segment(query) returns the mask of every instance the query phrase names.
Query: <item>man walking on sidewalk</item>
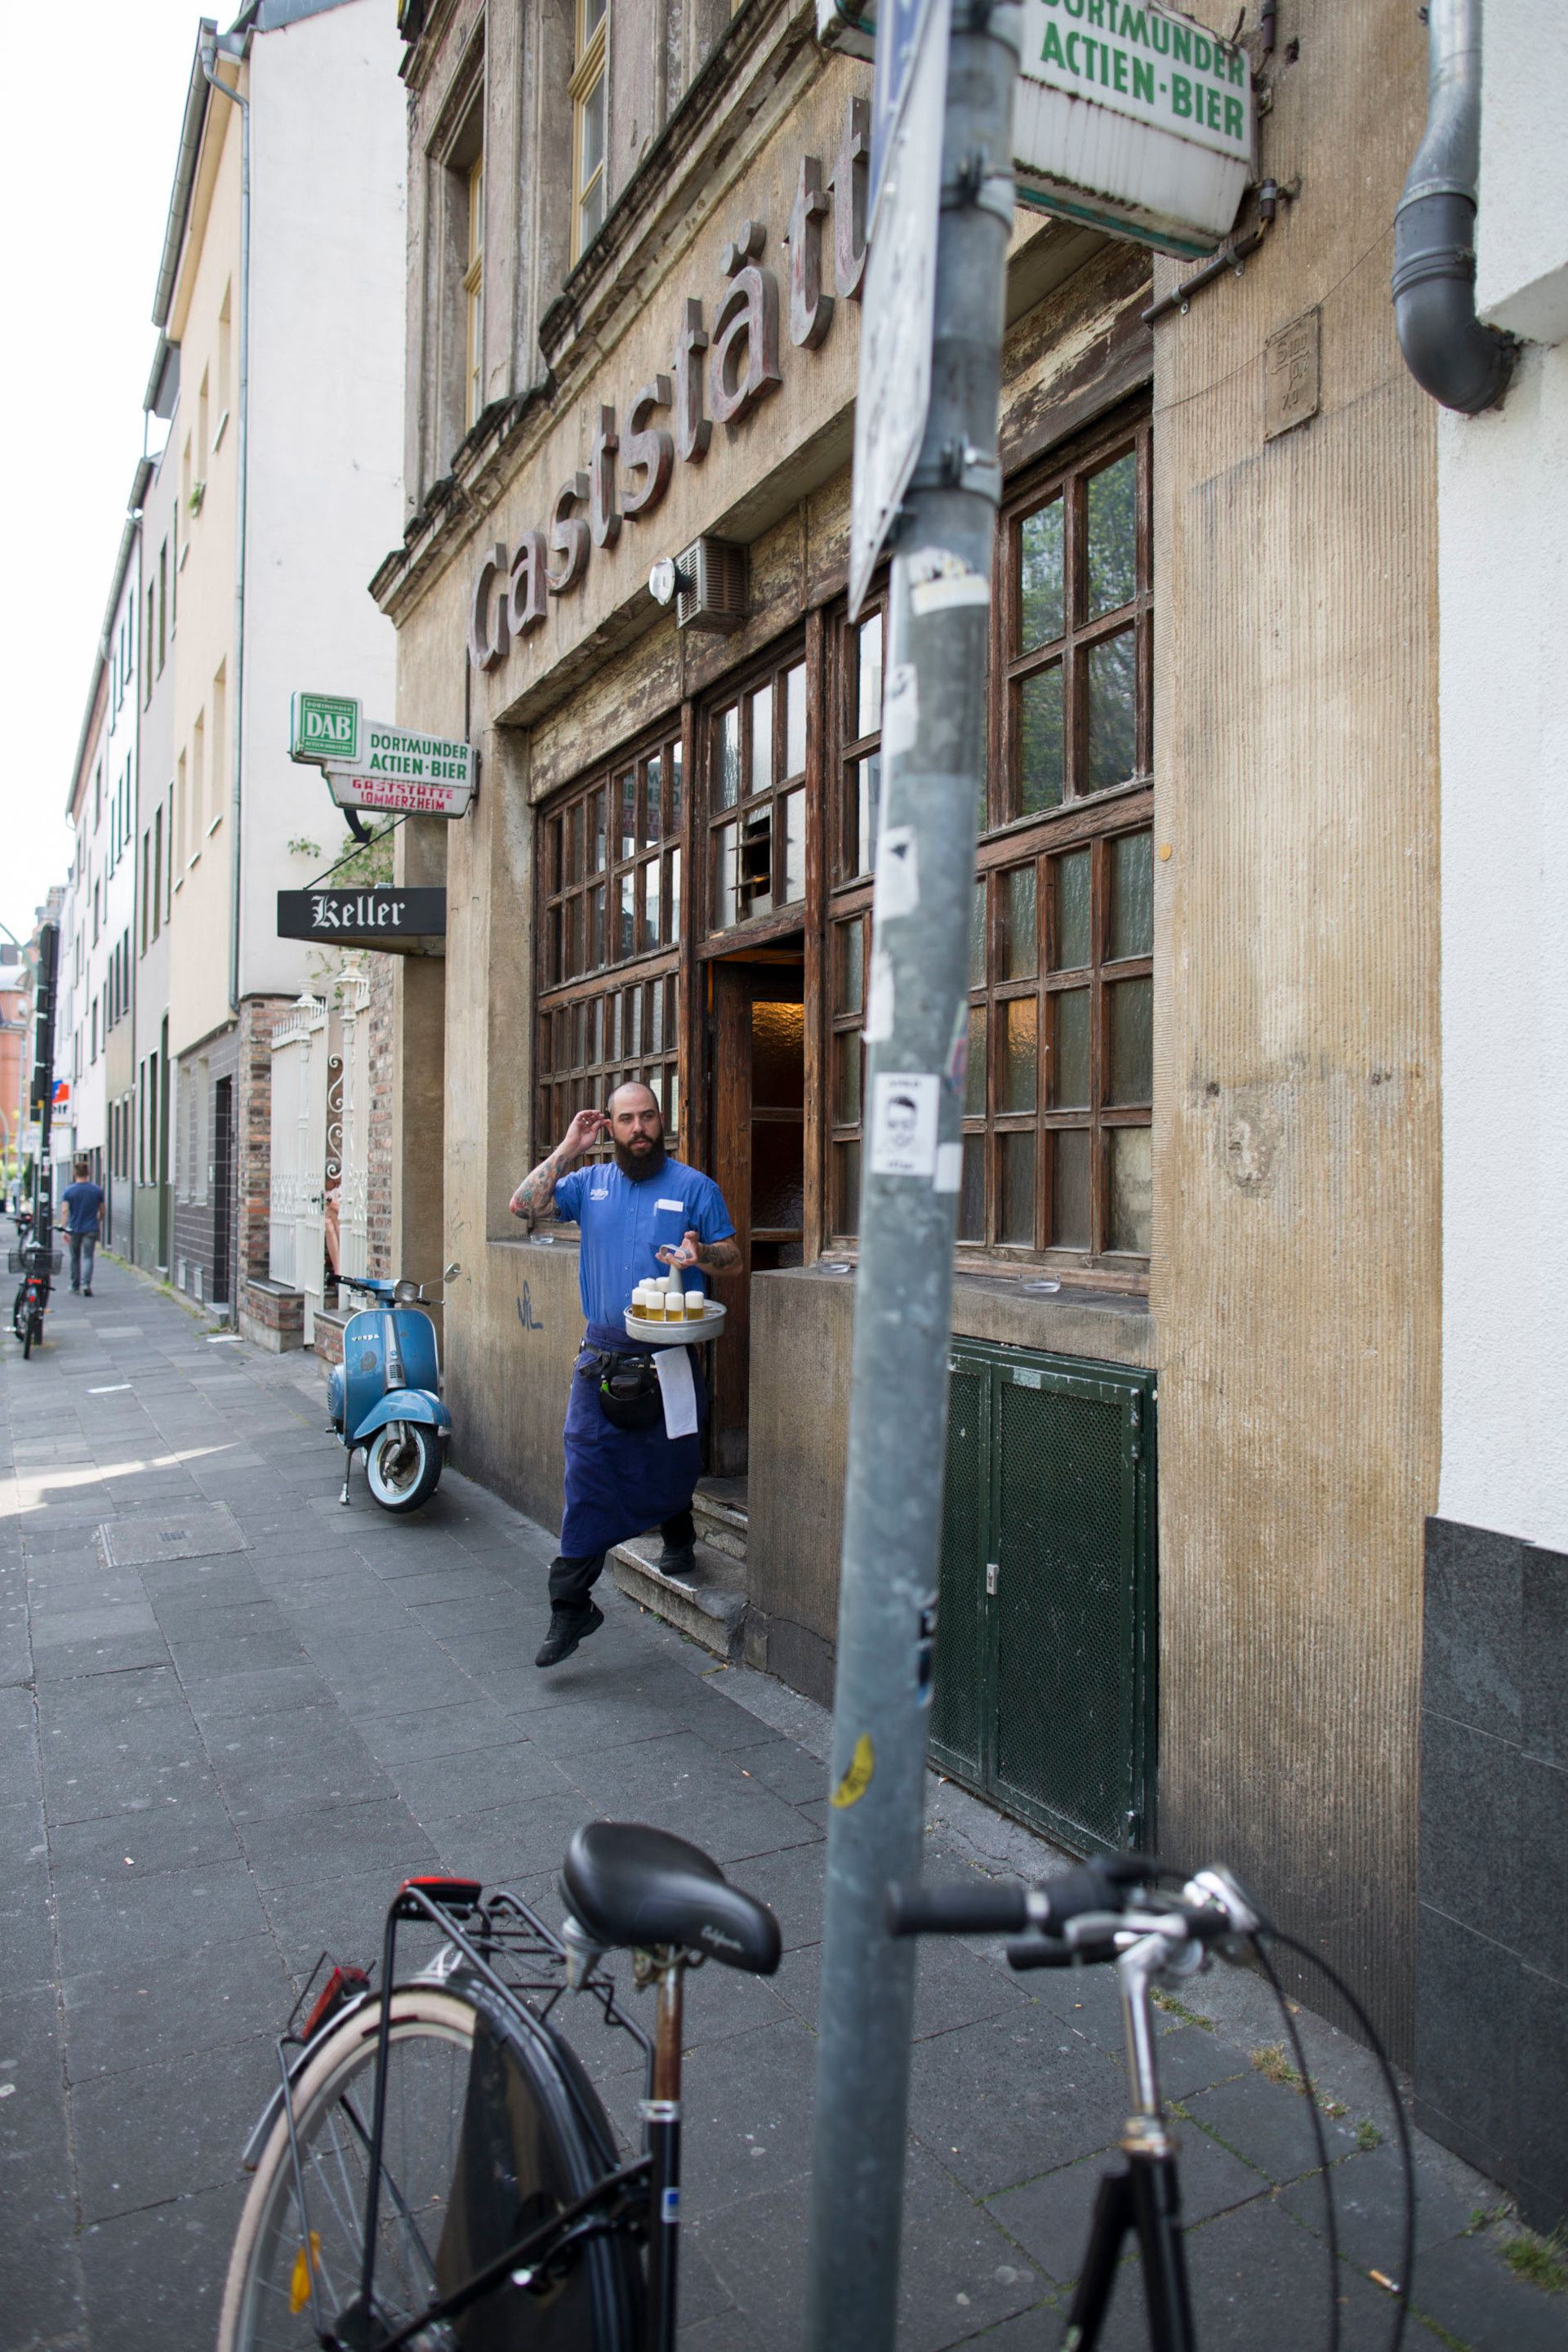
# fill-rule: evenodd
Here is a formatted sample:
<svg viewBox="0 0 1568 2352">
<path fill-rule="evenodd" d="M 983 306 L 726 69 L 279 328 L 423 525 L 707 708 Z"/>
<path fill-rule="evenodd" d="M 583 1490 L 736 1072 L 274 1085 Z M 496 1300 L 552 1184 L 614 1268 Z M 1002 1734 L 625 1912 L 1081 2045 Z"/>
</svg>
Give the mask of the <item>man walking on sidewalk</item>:
<svg viewBox="0 0 1568 2352">
<path fill-rule="evenodd" d="M 90 1181 L 89 1159 L 79 1155 L 74 1162 L 74 1180 L 60 1198 L 68 1213 L 68 1234 L 70 1259 L 70 1290 L 90 1297 L 97 1241 L 100 1234 L 101 1212 L 105 1196 L 101 1187 Z"/>
<path fill-rule="evenodd" d="M 665 1543 L 658 1565 L 668 1572 L 689 1569 L 695 1538 L 690 1504 L 701 1466 L 700 1427 L 707 1402 L 699 1369 L 687 1350 L 689 1409 L 672 1415 L 669 1391 L 658 1381 L 641 1381 L 624 1360 L 641 1354 L 627 1339 L 624 1318 L 636 1285 L 673 1265 L 718 1276 L 741 1262 L 732 1223 L 720 1191 L 709 1177 L 666 1155 L 660 1107 L 648 1087 L 631 1081 L 611 1095 L 607 1110 L 581 1109 L 559 1146 L 519 1186 L 510 1203 L 514 1216 L 554 1214 L 581 1226 L 579 1282 L 587 1330 L 574 1371 L 565 1425 L 565 1504 L 558 1555 L 550 1570 L 551 1625 L 535 1664 L 547 1668 L 568 1657 L 604 1620 L 589 1595 L 612 1546 L 658 1523 Z M 614 1147 L 614 1160 L 567 1173 L 607 1130 Z"/>
</svg>

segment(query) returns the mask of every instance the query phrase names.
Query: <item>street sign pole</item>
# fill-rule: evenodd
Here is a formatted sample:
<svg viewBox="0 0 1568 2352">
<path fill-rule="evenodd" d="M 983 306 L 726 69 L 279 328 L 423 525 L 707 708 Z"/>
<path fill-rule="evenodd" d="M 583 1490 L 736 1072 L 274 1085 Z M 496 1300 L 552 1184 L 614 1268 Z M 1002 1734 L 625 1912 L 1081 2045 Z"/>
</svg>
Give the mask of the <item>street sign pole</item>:
<svg viewBox="0 0 1568 2352">
<path fill-rule="evenodd" d="M 1006 250 L 1012 221 L 1012 139 L 1020 8 L 953 0 L 942 150 L 931 370 L 925 428 L 897 523 L 882 737 L 882 802 L 877 849 L 863 1176 L 832 1759 L 807 2304 L 808 2352 L 893 2352 L 914 1978 L 914 1945 L 889 1940 L 882 1915 L 887 1884 L 921 1874 L 925 1753 L 942 1508 L 952 1260 L 962 1168 L 968 965 L 978 806 L 984 784 L 992 556 L 1000 486 L 997 447 Z"/>
</svg>

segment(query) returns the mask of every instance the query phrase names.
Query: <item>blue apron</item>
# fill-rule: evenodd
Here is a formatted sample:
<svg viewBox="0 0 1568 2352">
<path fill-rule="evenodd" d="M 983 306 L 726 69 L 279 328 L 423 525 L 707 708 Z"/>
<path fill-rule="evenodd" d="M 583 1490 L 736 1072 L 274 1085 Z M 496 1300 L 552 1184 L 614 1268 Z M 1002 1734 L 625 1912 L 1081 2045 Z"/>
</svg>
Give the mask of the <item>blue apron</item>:
<svg viewBox="0 0 1568 2352">
<path fill-rule="evenodd" d="M 564 1507 L 558 1548 L 563 1558 L 580 1559 L 597 1554 L 671 1517 L 689 1507 L 702 1467 L 700 1433 L 671 1440 L 666 1435 L 662 1417 L 646 1431 L 619 1428 L 605 1417 L 599 1402 L 595 1351 L 637 1352 L 623 1326 L 589 1321 L 574 1375 L 564 1429 L 565 1454 Z M 691 1351 L 699 1420 L 706 1414 L 707 1394 L 696 1349 Z"/>
</svg>

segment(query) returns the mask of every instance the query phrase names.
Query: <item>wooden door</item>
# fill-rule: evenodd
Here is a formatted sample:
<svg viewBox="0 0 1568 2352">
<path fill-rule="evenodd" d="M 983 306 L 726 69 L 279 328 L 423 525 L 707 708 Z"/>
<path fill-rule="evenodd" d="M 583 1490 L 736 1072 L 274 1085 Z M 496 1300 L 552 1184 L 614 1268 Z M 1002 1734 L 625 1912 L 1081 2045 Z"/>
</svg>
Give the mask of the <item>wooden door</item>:
<svg viewBox="0 0 1568 2352">
<path fill-rule="evenodd" d="M 802 1263 L 804 1238 L 805 1047 L 804 959 L 791 953 L 763 963 L 717 961 L 710 967 L 712 985 L 710 1037 L 712 1171 L 730 1208 L 742 1254 L 741 1268 L 713 1285 L 730 1317 L 723 1338 L 715 1347 L 710 1465 L 718 1475 L 744 1475 L 747 1460 L 751 1276 L 752 1273 Z"/>
</svg>

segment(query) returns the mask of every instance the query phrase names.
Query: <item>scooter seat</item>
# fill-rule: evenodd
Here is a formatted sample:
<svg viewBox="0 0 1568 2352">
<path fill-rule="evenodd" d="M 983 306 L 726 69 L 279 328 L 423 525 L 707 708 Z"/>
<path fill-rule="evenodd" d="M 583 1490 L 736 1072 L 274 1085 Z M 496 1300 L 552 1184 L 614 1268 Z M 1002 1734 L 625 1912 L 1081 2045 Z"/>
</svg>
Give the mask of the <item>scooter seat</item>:
<svg viewBox="0 0 1568 2352">
<path fill-rule="evenodd" d="M 559 1882 L 569 1910 L 588 1937 L 604 1948 L 679 1946 L 745 1972 L 769 1976 L 777 1969 L 781 1952 L 779 1922 L 764 1904 L 728 1883 L 719 1866 L 699 1848 L 672 1833 L 647 1825 L 595 1822 L 575 1832 L 566 1853 Z"/>
</svg>

